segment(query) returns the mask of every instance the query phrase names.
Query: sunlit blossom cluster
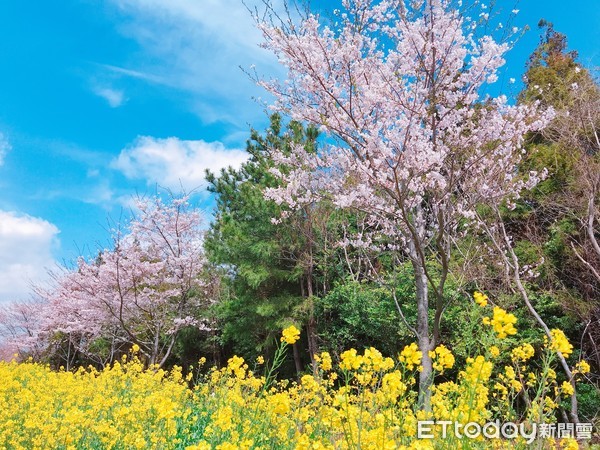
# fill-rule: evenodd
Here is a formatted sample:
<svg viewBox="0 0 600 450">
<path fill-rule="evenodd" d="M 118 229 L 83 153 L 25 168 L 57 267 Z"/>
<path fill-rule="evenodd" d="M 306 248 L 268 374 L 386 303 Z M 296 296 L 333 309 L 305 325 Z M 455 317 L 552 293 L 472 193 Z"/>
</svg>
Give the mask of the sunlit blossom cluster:
<svg viewBox="0 0 600 450">
<path fill-rule="evenodd" d="M 269 21 L 257 14 L 256 21 L 264 37 L 264 47 L 272 51 L 287 70 L 287 80 L 257 80 L 276 100 L 273 109 L 289 114 L 296 120 L 309 123 L 336 138 L 336 144 L 323 146 L 317 154 L 297 145 L 284 152 L 271 148 L 274 161 L 287 168 L 273 167 L 272 172 L 283 181 L 280 186 L 267 189 L 266 196 L 294 208 L 327 196 L 340 208 L 354 207 L 369 212 L 370 229 L 377 230 L 377 236 L 357 235 L 347 241 L 357 245 L 359 240 L 371 247 L 382 235 L 401 247 L 414 238 L 410 229 L 429 228 L 433 230 L 451 228 L 463 217 L 473 219 L 475 206 L 480 203 L 498 204 L 507 198 L 514 200 L 523 189 L 532 187 L 545 175 L 536 173 L 517 174 L 513 169 L 522 156 L 523 138 L 528 131 L 542 128 L 554 116 L 552 111 L 539 111 L 537 105 L 510 105 L 507 96 L 482 98 L 481 93 L 486 85 L 496 81 L 510 43 L 495 41 L 490 35 L 478 36 L 475 29 L 481 23 L 456 9 L 452 1 L 422 2 L 371 0 L 347 3 L 331 23 L 311 14 L 298 23 Z M 418 211 L 425 201 L 433 211 L 426 220 Z M 419 239 L 427 241 L 424 233 Z"/>
</svg>

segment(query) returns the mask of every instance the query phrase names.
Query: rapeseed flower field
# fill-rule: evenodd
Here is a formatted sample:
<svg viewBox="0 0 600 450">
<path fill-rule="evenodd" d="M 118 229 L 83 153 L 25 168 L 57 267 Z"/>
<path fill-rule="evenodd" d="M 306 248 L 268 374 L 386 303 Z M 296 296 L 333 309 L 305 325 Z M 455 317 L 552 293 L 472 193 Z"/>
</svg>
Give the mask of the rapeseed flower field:
<svg viewBox="0 0 600 450">
<path fill-rule="evenodd" d="M 481 320 L 491 325 L 482 332 L 485 352 L 466 358 L 463 368 L 450 378 L 445 375 L 457 364 L 450 348 L 441 345 L 431 352 L 437 377 L 431 396 L 431 412 L 417 406 L 416 380 L 422 355 L 415 344 L 410 344 L 393 357 L 384 356 L 374 348 L 346 350 L 336 359 L 326 352 L 316 355 L 316 369 L 295 380 L 277 380 L 276 374 L 290 346 L 298 340 L 301 331 L 292 326 L 284 330 L 274 357 L 269 362 L 262 357 L 251 363 L 239 357 L 231 357 L 226 367 L 203 370 L 201 375 L 184 375 L 178 367 L 168 371 L 143 366 L 135 347 L 119 362 L 103 370 L 81 368 L 76 371 L 53 371 L 47 366 L 32 362 L 0 363 L 0 448 L 19 450 L 56 449 L 182 449 L 190 450 L 277 449 L 363 449 L 367 450 L 473 448 L 546 448 L 575 449 L 580 447 L 575 439 L 537 439 L 533 445 L 523 437 L 487 439 L 482 436 L 471 439 L 459 438 L 434 426 L 432 439 L 418 438 L 418 422 L 425 420 L 483 424 L 494 420 L 515 422 L 524 425 L 557 422 L 556 409 L 573 391 L 573 380 L 562 380 L 554 369 L 557 349 L 566 355 L 571 347 L 563 333 L 556 329 L 552 333 L 552 339 L 535 348 L 529 343 L 514 344 L 507 336 L 517 334 L 515 317 L 495 306 L 492 317 Z M 573 366 L 575 377 L 589 370 L 589 365 L 582 361 Z M 508 354 L 509 365 L 497 359 Z M 479 301 L 482 312 L 488 303 Z"/>
</svg>

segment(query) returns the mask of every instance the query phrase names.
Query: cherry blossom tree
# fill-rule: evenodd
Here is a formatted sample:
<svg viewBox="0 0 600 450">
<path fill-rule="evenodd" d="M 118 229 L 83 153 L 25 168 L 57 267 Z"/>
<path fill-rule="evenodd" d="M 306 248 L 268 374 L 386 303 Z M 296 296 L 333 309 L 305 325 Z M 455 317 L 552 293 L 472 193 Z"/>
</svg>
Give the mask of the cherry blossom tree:
<svg viewBox="0 0 600 450">
<path fill-rule="evenodd" d="M 283 181 L 282 187 L 266 190 L 266 196 L 295 208 L 325 196 L 340 208 L 354 208 L 368 213 L 370 232 L 341 243 L 347 245 L 377 246 L 406 255 L 414 268 L 417 318 L 414 330 L 423 359 L 419 382 L 421 407 L 429 408 L 429 388 L 432 382 L 432 363 L 428 353 L 439 343 L 441 318 L 444 307 L 444 286 L 448 273 L 453 239 L 475 221 L 474 208 L 481 203 L 497 204 L 517 198 L 522 189 L 533 186 L 540 179 L 536 173 L 521 175 L 515 169 L 522 155 L 525 133 L 544 127 L 552 112 L 540 113 L 537 104 L 511 106 L 505 96 L 481 96 L 487 84 L 495 83 L 516 29 L 500 42 L 480 31 L 488 12 L 484 10 L 474 20 L 461 11 L 461 1 L 343 0 L 343 11 L 335 11 L 335 18 L 326 24 L 317 15 L 309 14 L 299 21 L 270 14 L 254 16 L 264 37 L 264 47 L 273 51 L 289 72 L 286 81 L 258 79 L 259 83 L 275 97 L 274 109 L 289 114 L 293 119 L 313 124 L 331 138 L 316 154 L 296 145 L 288 155 L 274 150 L 275 159 L 291 170 L 275 172 Z M 427 261 L 431 259 L 438 261 L 435 273 Z M 430 308 L 435 312 L 430 325 Z M 403 320 L 401 305 L 396 305 Z"/>
<path fill-rule="evenodd" d="M 25 343 L 28 351 L 31 356 L 38 356 L 42 349 L 35 344 L 34 336 L 36 335 L 39 323 L 38 318 L 38 313 L 43 306 L 35 298 L 27 301 L 11 302 L 0 306 L 0 342 L 6 353 L 10 352 L 11 359 L 14 353 L 18 353 Z"/>
<path fill-rule="evenodd" d="M 38 292 L 47 301 L 40 315 L 36 338 L 50 341 L 58 334 L 69 337 L 69 344 L 88 357 L 103 365 L 112 361 L 119 348 L 138 345 L 149 364 L 162 366 L 170 356 L 179 331 L 187 325 L 209 330 L 208 322 L 201 318 L 201 314 L 213 302 L 217 281 L 207 274 L 202 239 L 202 217 L 199 211 L 191 208 L 187 197 L 172 199 L 170 203 L 164 203 L 159 197 L 137 200 L 138 215 L 130 222 L 126 234 L 116 229 L 113 239 L 113 248 L 102 251 L 95 260 L 90 261 L 80 258 L 75 270 L 66 271 L 56 276 L 56 284 L 52 289 Z M 100 339 L 106 347 L 104 354 L 99 355 L 97 350 Z"/>
</svg>

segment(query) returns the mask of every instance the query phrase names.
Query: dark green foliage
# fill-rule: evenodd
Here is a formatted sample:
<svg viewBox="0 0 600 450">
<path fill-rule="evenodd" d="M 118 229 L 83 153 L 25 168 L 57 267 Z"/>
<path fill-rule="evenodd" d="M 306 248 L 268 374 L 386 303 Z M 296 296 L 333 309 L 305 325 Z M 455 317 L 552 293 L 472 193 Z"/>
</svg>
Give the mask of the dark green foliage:
<svg viewBox="0 0 600 450">
<path fill-rule="evenodd" d="M 206 250 L 211 260 L 230 272 L 226 279 L 229 289 L 218 309 L 222 332 L 221 338 L 223 343 L 233 345 L 233 351 L 250 357 L 259 354 L 273 334 L 277 334 L 287 320 L 294 319 L 294 309 L 301 301 L 300 279 L 303 274 L 296 257 L 298 247 L 303 247 L 302 236 L 292 234 L 288 218 L 279 226 L 272 223 L 272 219 L 279 218 L 282 211 L 280 206 L 264 197 L 263 189 L 277 186 L 277 179 L 268 171 L 273 165 L 269 152 L 270 148 L 288 148 L 293 144 L 302 144 L 309 148 L 315 148 L 317 133 L 312 129 L 306 130 L 297 123 L 291 122 L 283 133 L 280 115 L 274 115 L 271 119 L 271 124 L 264 137 L 253 129 L 247 148 L 250 158 L 239 170 L 223 169 L 219 176 L 208 172 L 209 191 L 216 194 L 217 204 L 216 216 L 206 239 Z"/>
<path fill-rule="evenodd" d="M 270 349 L 273 338 L 290 322 L 307 328 L 300 345 L 302 364 L 308 361 L 305 350 L 311 348 L 310 335 L 316 337 L 313 346 L 336 351 L 352 346 L 374 346 L 397 353 L 400 343 L 406 344 L 408 339 L 388 289 L 364 282 L 368 272 L 389 270 L 390 259 L 349 248 L 345 252 L 335 244 L 343 237 L 343 227 L 351 233 L 360 225 L 360 213 L 336 210 L 323 201 L 297 211 L 287 211 L 287 218 L 281 219 L 282 207 L 264 197 L 263 189 L 277 186 L 277 181 L 268 170 L 275 165 L 270 155 L 270 148 L 288 148 L 293 144 L 303 145 L 310 150 L 316 149 L 316 132 L 291 121 L 283 132 L 280 116 L 273 115 L 270 127 L 263 136 L 253 130 L 248 144 L 249 160 L 238 170 L 223 170 L 219 176 L 208 173 L 209 190 L 217 195 L 216 217 L 209 231 L 205 244 L 210 260 L 226 271 L 224 296 L 217 308 L 221 342 L 227 350 L 250 359 Z M 412 280 L 396 280 L 397 294 L 401 301 L 413 308 L 414 296 Z M 348 273 L 361 282 L 349 282 Z M 271 219 L 279 219 L 276 226 Z"/>
<path fill-rule="evenodd" d="M 599 407 L 600 403 L 600 389 L 595 385 L 587 383 L 578 384 L 577 397 L 579 404 L 580 417 L 586 422 L 594 422 L 598 420 Z"/>
<path fill-rule="evenodd" d="M 580 67 L 576 60 L 578 55 L 576 51 L 567 52 L 567 39 L 565 35 L 556 31 L 551 23 L 542 19 L 538 25 L 542 31 L 540 43 L 529 59 L 526 72 L 527 88 L 520 93 L 519 100 L 523 102 L 540 101 L 544 106 L 565 107 L 572 105 L 572 94 L 570 90 L 570 84 L 565 83 L 566 79 L 572 82 L 580 81 L 589 76 L 588 71 L 575 72 L 576 68 Z"/>
<path fill-rule="evenodd" d="M 337 285 L 323 298 L 318 301 L 316 307 L 316 312 L 319 319 L 319 336 L 322 348 L 338 355 L 344 350 L 350 348 L 364 348 L 373 346 L 388 355 L 396 355 L 403 347 L 414 339 L 399 317 L 389 289 L 375 283 L 359 282 L 348 280 Z M 400 286 L 397 293 L 400 302 L 405 304 L 406 314 L 410 317 L 416 317 L 416 306 L 413 299 L 414 293 L 414 287 L 409 282 Z"/>
<path fill-rule="evenodd" d="M 219 364 L 219 344 L 214 333 L 208 333 L 197 328 L 189 326 L 182 329 L 179 333 L 171 356 L 165 366 L 170 367 L 176 365 L 181 366 L 186 373 L 192 367 L 196 367 L 200 357 L 204 357 L 212 364 Z"/>
</svg>

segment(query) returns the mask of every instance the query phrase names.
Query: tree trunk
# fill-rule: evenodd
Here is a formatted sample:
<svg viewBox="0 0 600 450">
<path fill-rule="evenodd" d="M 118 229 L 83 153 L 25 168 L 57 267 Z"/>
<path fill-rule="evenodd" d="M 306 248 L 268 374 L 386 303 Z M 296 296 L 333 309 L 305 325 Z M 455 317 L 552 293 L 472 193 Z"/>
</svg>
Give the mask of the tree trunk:
<svg viewBox="0 0 600 450">
<path fill-rule="evenodd" d="M 153 366 L 157 363 L 157 361 L 159 350 L 159 333 L 157 330 L 154 337 L 154 341 L 152 345 L 152 350 L 150 358 L 150 365 Z"/>
<path fill-rule="evenodd" d="M 417 310 L 417 325 L 416 329 L 419 349 L 422 353 L 422 369 L 419 375 L 419 389 L 418 402 L 419 408 L 427 411 L 431 411 L 431 386 L 433 382 L 432 360 L 428 353 L 431 349 L 431 341 L 429 333 L 429 320 L 428 313 L 429 309 L 428 294 L 428 283 L 423 265 L 420 259 L 417 257 L 411 258 L 414 271 L 416 292 Z"/>
<path fill-rule="evenodd" d="M 316 330 L 316 322 L 314 314 L 313 292 L 312 281 L 312 269 L 306 278 L 307 294 L 309 313 L 306 329 L 307 329 L 308 347 L 312 370 L 314 375 L 316 375 L 316 369 L 315 355 L 318 351 L 317 347 Z"/>
<path fill-rule="evenodd" d="M 293 343 L 295 344 L 292 344 L 293 354 L 297 378 L 300 378 L 300 374 L 302 373 L 302 365 L 297 343 Z"/>
</svg>

